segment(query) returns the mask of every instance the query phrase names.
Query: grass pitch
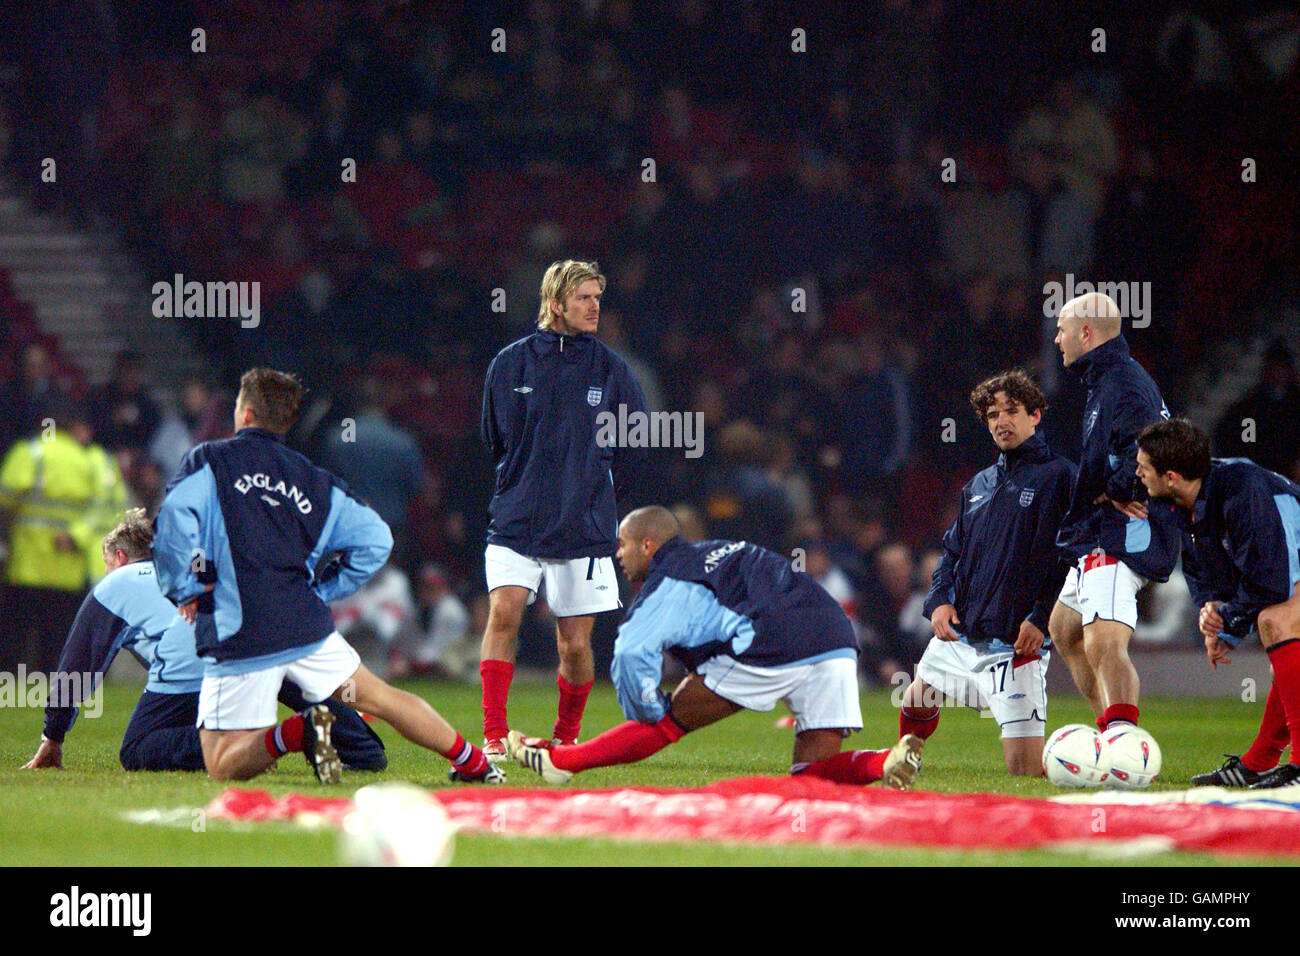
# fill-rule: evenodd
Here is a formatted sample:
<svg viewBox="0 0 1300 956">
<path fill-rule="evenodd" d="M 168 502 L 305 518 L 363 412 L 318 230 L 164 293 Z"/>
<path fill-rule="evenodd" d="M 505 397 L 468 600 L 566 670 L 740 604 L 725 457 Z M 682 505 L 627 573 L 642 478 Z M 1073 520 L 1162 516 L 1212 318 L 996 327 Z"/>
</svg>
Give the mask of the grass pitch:
<svg viewBox="0 0 1300 956">
<path fill-rule="evenodd" d="M 330 865 L 336 862 L 336 836 L 277 824 L 240 825 L 204 820 L 196 811 L 229 786 L 197 773 L 125 773 L 116 760 L 121 736 L 140 689 L 134 685 L 108 684 L 101 718 L 79 720 L 64 745 L 65 771 L 20 771 L 39 743 L 44 712 L 28 708 L 0 708 L 0 866 Z M 994 852 L 642 843 L 607 840 L 535 839 L 462 833 L 457 839 L 455 866 L 539 865 L 678 866 L 1116 865 L 1080 855 L 1038 851 Z M 770 714 L 742 713 L 687 737 L 641 764 L 590 771 L 577 780 L 583 788 L 628 785 L 696 787 L 727 777 L 788 773 L 792 731 L 773 726 L 780 711 Z M 1143 724 L 1161 742 L 1165 766 L 1155 789 L 1181 789 L 1194 773 L 1217 766 L 1223 752 L 1239 752 L 1252 739 L 1264 704 L 1222 699 L 1150 699 L 1143 700 Z M 918 789 L 946 792 L 984 792 L 1044 797 L 1060 792 L 1042 780 L 1013 779 L 1004 772 L 996 724 L 968 710 L 948 708 L 927 748 Z M 348 773 L 331 795 L 344 795 L 377 780 L 406 780 L 430 789 L 447 786 L 445 761 L 406 742 L 386 725 L 375 724 L 389 749 L 390 767 L 385 774 Z M 478 687 L 457 684 L 405 683 L 404 687 L 430 700 L 451 722 L 474 740 L 481 725 Z M 557 700 L 554 684 L 515 683 L 510 702 L 512 724 L 528 733 L 548 734 Z M 854 748 L 878 748 L 894 742 L 898 717 L 886 691 L 863 697 L 865 730 L 848 741 Z M 300 756 L 290 754 L 270 773 L 242 786 L 268 790 L 274 794 L 323 792 Z M 1125 861 L 1125 865 L 1252 865 L 1290 862 L 1172 852 Z M 584 738 L 623 720 L 609 684 L 596 685 L 584 721 Z M 1054 698 L 1049 729 L 1091 717 L 1079 697 Z M 174 811 L 172 825 L 147 825 L 125 821 L 123 813 L 151 809 Z M 509 769 L 511 785 L 532 785 L 532 775 Z"/>
</svg>

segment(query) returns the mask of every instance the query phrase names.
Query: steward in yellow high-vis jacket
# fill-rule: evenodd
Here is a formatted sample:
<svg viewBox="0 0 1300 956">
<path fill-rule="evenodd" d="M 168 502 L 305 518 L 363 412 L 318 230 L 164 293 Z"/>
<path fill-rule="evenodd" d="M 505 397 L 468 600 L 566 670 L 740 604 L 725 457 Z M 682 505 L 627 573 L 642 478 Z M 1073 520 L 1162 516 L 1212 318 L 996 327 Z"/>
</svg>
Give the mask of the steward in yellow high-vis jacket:
<svg viewBox="0 0 1300 956">
<path fill-rule="evenodd" d="M 0 516 L 7 530 L 8 551 L 4 571 L 3 611 L 7 633 L 0 637 L 0 670 L 13 670 L 19 660 L 45 672 L 56 667 L 59 648 L 88 586 L 105 573 L 99 549 L 103 536 L 112 529 L 127 503 L 126 488 L 114 457 L 93 442 L 88 414 L 70 402 L 52 405 L 38 433 L 14 443 L 0 464 Z"/>
</svg>

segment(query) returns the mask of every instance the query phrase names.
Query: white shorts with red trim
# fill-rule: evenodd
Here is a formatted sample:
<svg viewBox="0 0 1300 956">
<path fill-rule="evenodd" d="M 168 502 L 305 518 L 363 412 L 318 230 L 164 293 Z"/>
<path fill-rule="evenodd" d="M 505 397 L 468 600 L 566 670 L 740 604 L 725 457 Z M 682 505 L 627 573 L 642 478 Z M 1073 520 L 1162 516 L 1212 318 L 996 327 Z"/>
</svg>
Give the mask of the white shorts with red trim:
<svg viewBox="0 0 1300 956">
<path fill-rule="evenodd" d="M 1121 623 L 1133 630 L 1137 622 L 1137 593 L 1149 582 L 1116 558 L 1102 554 L 1084 555 L 1067 575 L 1058 600 L 1079 613 L 1085 626 L 1099 619 Z"/>
<path fill-rule="evenodd" d="M 994 650 L 984 645 L 976 646 L 960 641 L 944 641 L 935 636 L 929 643 L 917 668 L 916 676 L 926 684 L 942 692 L 947 698 L 976 709 L 990 711 L 1000 727 L 1002 738 L 1044 737 L 1047 711 L 1047 669 L 1050 662 L 1050 649 L 1027 659 L 1017 659 L 1013 649 Z"/>
</svg>

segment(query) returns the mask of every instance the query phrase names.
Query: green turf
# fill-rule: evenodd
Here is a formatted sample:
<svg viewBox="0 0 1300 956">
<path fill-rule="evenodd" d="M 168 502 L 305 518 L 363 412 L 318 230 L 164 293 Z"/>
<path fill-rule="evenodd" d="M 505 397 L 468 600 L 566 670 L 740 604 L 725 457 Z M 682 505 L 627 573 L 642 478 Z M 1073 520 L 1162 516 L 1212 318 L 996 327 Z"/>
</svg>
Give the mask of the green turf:
<svg viewBox="0 0 1300 956">
<path fill-rule="evenodd" d="M 37 709 L 0 707 L 0 865 L 321 865 L 335 862 L 335 841 L 332 833 L 303 831 L 284 825 L 239 826 L 203 819 L 194 812 L 227 787 L 200 774 L 126 774 L 117 763 L 118 744 L 139 688 L 109 685 L 101 718 L 80 720 L 65 744 L 65 772 L 19 770 L 38 744 L 43 712 Z M 546 840 L 463 834 L 458 837 L 455 862 L 459 865 L 841 865 L 1115 865 L 1110 861 L 1057 852 L 952 852 L 921 850 L 656 844 L 595 840 Z M 583 787 L 634 785 L 693 787 L 731 776 L 786 773 L 792 732 L 774 727 L 775 714 L 742 713 L 686 738 L 641 764 L 589 772 L 581 777 Z M 1239 751 L 1254 733 L 1263 706 L 1231 700 L 1146 699 L 1143 703 L 1143 723 L 1163 745 L 1164 771 L 1155 788 L 1177 789 L 1194 773 L 1217 765 L 1221 752 Z M 1043 780 L 1012 779 L 1004 773 L 996 725 L 970 711 L 946 710 L 939 732 L 928 744 L 919 789 L 1045 796 L 1058 792 Z M 430 788 L 446 786 L 446 763 L 405 742 L 387 727 L 379 726 L 391 758 L 385 775 L 351 774 L 331 794 L 344 794 L 377 779 L 402 779 Z M 403 685 L 428 699 L 467 734 L 480 726 L 477 686 L 413 683 Z M 517 683 L 511 694 L 511 723 L 528 732 L 545 733 L 554 719 L 554 685 Z M 850 740 L 857 747 L 885 746 L 895 737 L 897 717 L 886 692 L 863 697 L 866 730 Z M 277 794 L 321 791 L 304 762 L 296 756 L 249 785 Z M 589 704 L 583 728 L 593 733 L 622 720 L 609 685 L 598 685 Z M 1125 861 L 1125 865 L 1254 864 L 1262 861 L 1174 852 Z M 122 812 L 152 808 L 178 811 L 179 825 L 145 825 L 123 821 Z M 1079 699 L 1055 699 L 1050 726 L 1089 718 Z M 516 769 L 510 783 L 532 782 Z"/>
</svg>

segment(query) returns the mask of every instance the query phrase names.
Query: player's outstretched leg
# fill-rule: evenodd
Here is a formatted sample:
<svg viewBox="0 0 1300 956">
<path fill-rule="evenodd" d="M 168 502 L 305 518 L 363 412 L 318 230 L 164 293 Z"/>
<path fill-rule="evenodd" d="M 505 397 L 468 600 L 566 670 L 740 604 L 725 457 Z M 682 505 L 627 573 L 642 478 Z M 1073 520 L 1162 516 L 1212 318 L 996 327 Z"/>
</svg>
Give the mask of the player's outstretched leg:
<svg viewBox="0 0 1300 956">
<path fill-rule="evenodd" d="M 548 783 L 556 784 L 567 783 L 575 773 L 594 768 L 636 762 L 645 759 L 684 736 L 687 731 L 669 714 L 655 724 L 627 721 L 581 744 L 571 745 L 555 745 L 553 741 L 542 738 L 526 737 L 516 730 L 507 736 L 510 757 L 522 766 L 539 774 Z"/>
<path fill-rule="evenodd" d="M 1192 786 L 1248 787 L 1256 783 L 1268 771 L 1276 767 L 1283 752 L 1290 743 L 1290 735 L 1286 723 L 1286 715 L 1276 683 L 1271 686 L 1266 702 L 1265 710 L 1257 736 L 1248 751 L 1241 756 L 1226 754 L 1224 763 L 1216 770 L 1194 776 L 1190 782 Z"/>
<path fill-rule="evenodd" d="M 497 783 L 504 782 L 504 773 L 488 762 L 481 749 L 468 742 L 422 698 L 390 686 L 374 675 L 363 665 L 333 696 L 388 723 L 409 741 L 445 756 L 452 764 L 452 780 Z"/>
<path fill-rule="evenodd" d="M 791 774 L 813 776 L 841 783 L 865 785 L 880 781 L 891 789 L 905 790 L 911 788 L 920 769 L 924 739 L 914 734 L 906 735 L 891 748 L 877 751 L 862 750 L 838 752 L 845 734 L 841 730 L 812 730 L 797 734 Z"/>
</svg>

